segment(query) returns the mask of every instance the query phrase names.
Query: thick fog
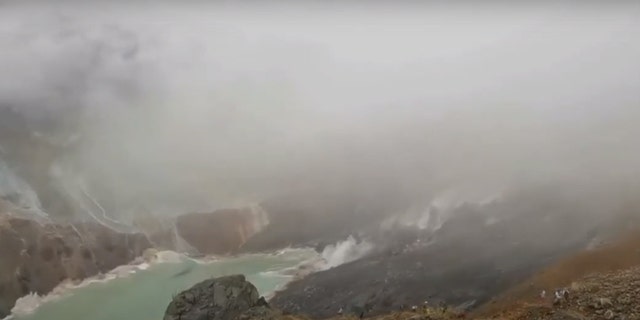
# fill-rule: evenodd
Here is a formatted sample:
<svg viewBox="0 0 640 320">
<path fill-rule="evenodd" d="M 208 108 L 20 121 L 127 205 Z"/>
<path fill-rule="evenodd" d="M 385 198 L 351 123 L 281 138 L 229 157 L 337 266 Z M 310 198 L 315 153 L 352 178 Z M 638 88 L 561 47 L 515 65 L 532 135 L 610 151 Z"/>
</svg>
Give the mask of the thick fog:
<svg viewBox="0 0 640 320">
<path fill-rule="evenodd" d="M 491 194 L 513 185 L 562 181 L 578 185 L 633 180 L 640 178 L 640 5 L 622 2 L 609 4 L 517 5 L 490 4 L 481 8 L 461 5 L 272 4 L 268 5 L 134 4 L 5 4 L 0 6 L 0 106 L 24 114 L 31 129 L 65 147 L 51 174 L 83 184 L 104 199 L 113 199 L 122 206 L 208 208 L 257 202 L 269 197 L 308 190 L 326 190 L 376 196 L 389 194 L 419 200 L 444 192 L 477 192 Z"/>
</svg>

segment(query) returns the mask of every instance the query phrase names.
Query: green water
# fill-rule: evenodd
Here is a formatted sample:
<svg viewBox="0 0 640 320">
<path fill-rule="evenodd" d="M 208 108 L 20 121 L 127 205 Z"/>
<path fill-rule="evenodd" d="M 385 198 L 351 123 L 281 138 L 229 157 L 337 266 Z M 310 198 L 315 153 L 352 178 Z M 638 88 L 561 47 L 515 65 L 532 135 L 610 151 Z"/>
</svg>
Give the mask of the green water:
<svg viewBox="0 0 640 320">
<path fill-rule="evenodd" d="M 293 251 L 277 255 L 249 255 L 241 257 L 223 259 L 205 264 L 186 259 L 179 263 L 163 263 L 153 264 L 147 269 L 128 276 L 115 279 L 105 282 L 97 282 L 71 290 L 58 299 L 44 303 L 30 315 L 17 316 L 13 319 L 26 320 L 162 320 L 165 310 L 173 295 L 207 278 L 233 274 L 244 274 L 257 288 L 262 295 L 268 294 L 290 281 L 291 277 L 277 272 L 295 266 L 312 258 L 314 253 L 307 251 Z"/>
</svg>

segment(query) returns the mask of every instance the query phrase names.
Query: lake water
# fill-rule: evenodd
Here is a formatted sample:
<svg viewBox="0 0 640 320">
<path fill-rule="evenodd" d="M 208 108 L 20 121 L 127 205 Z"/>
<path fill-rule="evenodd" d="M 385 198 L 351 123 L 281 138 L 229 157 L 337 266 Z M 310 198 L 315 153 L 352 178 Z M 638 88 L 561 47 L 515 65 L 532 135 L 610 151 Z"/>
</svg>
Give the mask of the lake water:
<svg viewBox="0 0 640 320">
<path fill-rule="evenodd" d="M 257 288 L 261 295 L 268 295 L 292 280 L 298 266 L 312 261 L 319 256 L 312 250 L 286 250 L 276 254 L 263 254 L 247 255 L 210 261 L 199 261 L 174 254 L 171 260 L 117 270 L 107 275 L 107 280 L 85 281 L 82 285 L 71 288 L 60 288 L 48 297 L 28 297 L 18 302 L 13 315 L 13 320 L 161 320 L 172 296 L 208 278 L 234 274 L 244 274 Z"/>
</svg>

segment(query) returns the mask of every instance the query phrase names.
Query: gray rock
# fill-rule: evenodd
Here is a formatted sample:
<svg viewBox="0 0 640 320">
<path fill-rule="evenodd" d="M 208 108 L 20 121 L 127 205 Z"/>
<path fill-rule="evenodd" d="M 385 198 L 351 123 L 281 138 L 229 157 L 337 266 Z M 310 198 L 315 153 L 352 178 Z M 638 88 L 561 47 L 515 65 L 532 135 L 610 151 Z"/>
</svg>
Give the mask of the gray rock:
<svg viewBox="0 0 640 320">
<path fill-rule="evenodd" d="M 257 289 L 241 275 L 233 275 L 203 281 L 175 296 L 165 312 L 164 320 L 232 320 L 237 318 L 248 319 L 274 319 L 278 313 L 271 310 L 264 299 L 260 299 Z"/>
<path fill-rule="evenodd" d="M 595 304 L 598 309 L 609 307 L 613 305 L 611 299 L 607 298 L 599 298 Z"/>
<path fill-rule="evenodd" d="M 609 320 L 614 318 L 615 314 L 612 310 L 607 310 L 604 315 L 605 319 Z"/>
<path fill-rule="evenodd" d="M 475 300 L 470 300 L 456 306 L 454 309 L 460 312 L 465 312 L 470 310 L 475 306 L 477 301 Z"/>
</svg>

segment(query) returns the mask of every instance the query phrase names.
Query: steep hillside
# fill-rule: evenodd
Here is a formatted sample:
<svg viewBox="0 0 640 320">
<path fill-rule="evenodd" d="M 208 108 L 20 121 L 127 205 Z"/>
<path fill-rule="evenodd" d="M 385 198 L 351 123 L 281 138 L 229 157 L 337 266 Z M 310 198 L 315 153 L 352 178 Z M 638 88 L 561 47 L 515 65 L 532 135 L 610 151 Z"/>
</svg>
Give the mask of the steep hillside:
<svg viewBox="0 0 640 320">
<path fill-rule="evenodd" d="M 423 304 L 424 299 L 467 309 L 475 309 L 504 291 L 522 282 L 543 268 L 553 265 L 568 255 L 573 255 L 619 232 L 624 224 L 618 222 L 628 220 L 612 209 L 604 207 L 605 201 L 600 200 L 597 193 L 584 193 L 563 188 L 546 188 L 519 191 L 505 196 L 502 200 L 486 204 L 463 204 L 447 212 L 446 221 L 433 232 L 421 231 L 412 242 L 401 242 L 394 247 L 377 250 L 359 260 L 316 273 L 292 283 L 272 299 L 272 303 L 286 312 L 304 314 L 317 318 L 326 318 L 334 315 L 337 310 L 366 310 L 366 314 L 372 316 L 399 310 L 407 306 Z M 386 236 L 388 243 L 396 233 L 407 234 L 403 229 Z M 606 217 L 602 212 L 616 212 Z"/>
<path fill-rule="evenodd" d="M 79 280 L 109 271 L 115 267 L 129 263 L 151 246 L 146 237 L 141 234 L 118 233 L 99 224 L 83 223 L 72 225 L 54 224 L 11 216 L 7 213 L 0 213 L 0 318 L 9 314 L 17 299 L 31 293 L 46 294 L 64 280 Z"/>
<path fill-rule="evenodd" d="M 543 270 L 539 273 L 516 287 L 493 299 L 493 301 L 479 309 L 475 314 L 481 316 L 506 313 L 510 314 L 512 309 L 520 310 L 517 306 L 535 306 L 546 300 L 539 298 L 543 289 L 548 297 L 552 296 L 555 289 L 566 287 L 570 290 L 572 298 L 577 295 L 603 294 L 611 299 L 611 294 L 619 295 L 621 290 L 631 289 L 619 285 L 633 285 L 640 275 L 640 250 L 640 232 L 624 237 L 620 240 L 595 249 L 584 251 L 565 259 Z M 640 308 L 640 289 L 629 293 L 634 295 L 636 303 Z M 617 291 L 609 293 L 599 291 L 614 289 Z M 635 288 L 640 288 L 640 283 L 636 283 Z M 623 284 L 626 280 L 629 284 Z"/>
</svg>

